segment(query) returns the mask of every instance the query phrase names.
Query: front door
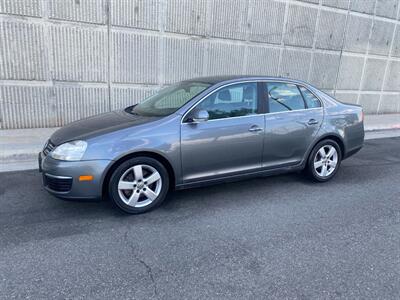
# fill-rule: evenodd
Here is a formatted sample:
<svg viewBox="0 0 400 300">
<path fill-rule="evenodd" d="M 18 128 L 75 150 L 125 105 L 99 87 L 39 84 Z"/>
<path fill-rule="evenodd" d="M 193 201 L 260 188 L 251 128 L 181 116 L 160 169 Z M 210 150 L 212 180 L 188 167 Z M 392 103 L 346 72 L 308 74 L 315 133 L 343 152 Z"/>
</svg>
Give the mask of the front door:
<svg viewBox="0 0 400 300">
<path fill-rule="evenodd" d="M 293 84 L 287 83 L 270 82 L 266 84 L 265 89 L 268 95 L 269 111 L 265 116 L 265 134 L 262 166 L 266 168 L 271 168 L 294 165 L 300 163 L 306 154 L 307 150 L 314 140 L 322 122 L 323 116 L 323 111 L 320 101 L 310 92 L 306 89 Z"/>
<path fill-rule="evenodd" d="M 257 83 L 251 82 L 235 84 L 224 87 L 214 92 L 199 103 L 184 117 L 181 127 L 181 154 L 183 178 L 184 182 L 212 179 L 260 169 L 264 134 L 264 115 L 259 114 L 259 103 L 257 95 Z M 209 115 L 209 120 L 200 122 L 190 122 L 190 114 L 197 110 L 206 110 Z"/>
</svg>

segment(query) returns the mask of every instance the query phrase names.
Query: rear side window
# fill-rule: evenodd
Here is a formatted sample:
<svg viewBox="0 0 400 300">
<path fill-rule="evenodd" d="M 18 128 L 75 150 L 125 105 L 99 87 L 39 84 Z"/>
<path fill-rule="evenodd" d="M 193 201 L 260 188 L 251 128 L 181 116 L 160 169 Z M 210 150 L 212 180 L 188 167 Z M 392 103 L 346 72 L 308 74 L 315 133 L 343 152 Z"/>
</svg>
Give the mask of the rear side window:
<svg viewBox="0 0 400 300">
<path fill-rule="evenodd" d="M 268 95 L 269 105 L 269 113 L 288 111 L 296 110 L 305 109 L 305 104 L 302 96 L 298 88 L 295 84 L 285 83 L 276 83 L 272 82 L 267 84 Z"/>
<path fill-rule="evenodd" d="M 307 89 L 303 87 L 299 86 L 299 90 L 300 89 L 306 103 L 308 108 L 316 108 L 321 107 L 321 104 L 319 99 Z"/>
</svg>

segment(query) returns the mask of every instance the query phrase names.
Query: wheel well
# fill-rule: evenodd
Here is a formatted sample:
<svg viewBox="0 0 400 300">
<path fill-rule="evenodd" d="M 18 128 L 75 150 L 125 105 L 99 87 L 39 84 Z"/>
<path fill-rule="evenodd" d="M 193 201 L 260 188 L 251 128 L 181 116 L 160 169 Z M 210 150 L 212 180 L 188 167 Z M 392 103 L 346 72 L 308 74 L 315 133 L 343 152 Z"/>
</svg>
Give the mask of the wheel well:
<svg viewBox="0 0 400 300">
<path fill-rule="evenodd" d="M 136 157 L 142 156 L 146 157 L 150 157 L 157 160 L 158 161 L 165 167 L 168 173 L 170 180 L 170 188 L 174 188 L 175 186 L 175 175 L 172 166 L 166 158 L 159 154 L 151 152 L 141 151 L 143 152 L 137 152 L 129 154 L 121 158 L 114 162 L 110 168 L 108 170 L 102 184 L 102 191 L 104 196 L 108 193 L 107 189 L 107 185 L 113 172 L 120 164 L 129 159 Z"/>
<path fill-rule="evenodd" d="M 344 159 L 345 153 L 345 147 L 343 141 L 339 137 L 332 135 L 328 136 L 326 136 L 320 139 L 315 145 L 324 140 L 330 139 L 333 140 L 339 145 L 341 153 L 342 159 Z"/>
</svg>

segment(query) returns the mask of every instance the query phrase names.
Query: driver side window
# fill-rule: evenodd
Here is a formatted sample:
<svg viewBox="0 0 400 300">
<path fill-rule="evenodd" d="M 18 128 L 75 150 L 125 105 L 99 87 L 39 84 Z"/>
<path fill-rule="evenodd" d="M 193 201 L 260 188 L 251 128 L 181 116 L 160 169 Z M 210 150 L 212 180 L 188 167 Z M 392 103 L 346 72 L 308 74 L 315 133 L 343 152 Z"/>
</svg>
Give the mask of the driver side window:
<svg viewBox="0 0 400 300">
<path fill-rule="evenodd" d="M 207 111 L 209 115 L 209 119 L 218 119 L 251 115 L 257 113 L 257 83 L 239 83 L 241 84 L 230 85 L 219 90 L 210 95 L 197 106 L 198 109 Z"/>
</svg>

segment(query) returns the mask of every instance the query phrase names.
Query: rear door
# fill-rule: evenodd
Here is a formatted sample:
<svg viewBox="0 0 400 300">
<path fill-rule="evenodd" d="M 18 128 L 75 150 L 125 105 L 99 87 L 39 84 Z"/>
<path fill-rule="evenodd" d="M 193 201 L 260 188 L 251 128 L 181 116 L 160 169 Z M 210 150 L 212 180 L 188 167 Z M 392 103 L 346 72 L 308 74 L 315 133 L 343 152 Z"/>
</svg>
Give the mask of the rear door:
<svg viewBox="0 0 400 300">
<path fill-rule="evenodd" d="M 181 154 L 183 178 L 184 182 L 213 179 L 260 169 L 264 134 L 264 114 L 259 114 L 260 108 L 260 102 L 258 98 L 258 84 L 254 81 L 226 86 L 214 92 L 203 100 L 184 117 L 181 126 Z M 196 110 L 206 110 L 209 115 L 209 120 L 196 123 L 190 122 L 190 113 Z"/>
<path fill-rule="evenodd" d="M 291 83 L 279 82 L 266 82 L 263 87 L 267 97 L 267 112 L 265 116 L 265 134 L 262 164 L 264 168 L 270 168 L 294 165 L 299 164 L 305 155 L 308 148 L 314 139 L 321 125 L 323 118 L 323 109 L 319 100 L 311 92 L 304 88 Z"/>
</svg>

